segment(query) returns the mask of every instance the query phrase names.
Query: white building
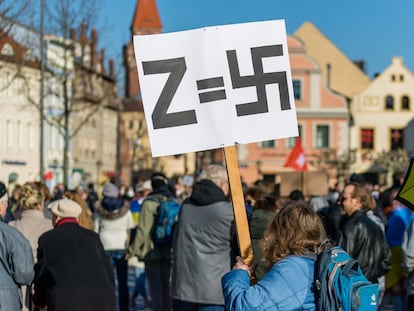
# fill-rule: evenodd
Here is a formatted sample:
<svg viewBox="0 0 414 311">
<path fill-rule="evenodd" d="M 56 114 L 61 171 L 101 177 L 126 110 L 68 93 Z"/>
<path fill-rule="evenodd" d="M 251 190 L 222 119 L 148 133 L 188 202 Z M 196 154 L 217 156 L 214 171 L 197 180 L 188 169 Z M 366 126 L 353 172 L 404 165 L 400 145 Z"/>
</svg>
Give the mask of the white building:
<svg viewBox="0 0 414 311">
<path fill-rule="evenodd" d="M 351 149 L 356 149 L 357 161 L 353 167 L 355 172 L 363 173 L 372 170 L 373 160 L 382 152 L 386 152 L 405 148 L 404 143 L 404 129 L 413 118 L 414 114 L 413 100 L 414 96 L 414 76 L 412 72 L 404 66 L 402 57 L 393 57 L 392 64 L 373 80 L 369 86 L 358 95 L 353 98 L 352 111 L 354 125 L 351 129 Z"/>
</svg>

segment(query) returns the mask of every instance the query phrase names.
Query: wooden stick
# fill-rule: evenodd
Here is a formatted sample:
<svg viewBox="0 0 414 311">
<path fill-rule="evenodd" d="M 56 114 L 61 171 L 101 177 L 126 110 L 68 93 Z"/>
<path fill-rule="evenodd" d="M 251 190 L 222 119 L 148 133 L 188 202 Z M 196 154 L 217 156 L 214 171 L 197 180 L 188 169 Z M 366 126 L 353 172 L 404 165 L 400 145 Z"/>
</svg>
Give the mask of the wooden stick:
<svg viewBox="0 0 414 311">
<path fill-rule="evenodd" d="M 252 251 L 250 235 L 245 204 L 240 175 L 237 154 L 237 150 L 235 145 L 232 146 L 224 147 L 225 157 L 228 175 L 234 212 L 238 240 L 241 256 L 247 265 L 251 265 L 253 262 L 253 253 Z"/>
</svg>

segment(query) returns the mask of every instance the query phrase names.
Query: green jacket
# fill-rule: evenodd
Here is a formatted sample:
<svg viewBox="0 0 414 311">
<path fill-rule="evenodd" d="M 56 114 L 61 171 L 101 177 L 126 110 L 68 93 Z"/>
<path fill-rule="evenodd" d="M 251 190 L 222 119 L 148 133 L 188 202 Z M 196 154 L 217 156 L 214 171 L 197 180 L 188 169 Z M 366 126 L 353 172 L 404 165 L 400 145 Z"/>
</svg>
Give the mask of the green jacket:
<svg viewBox="0 0 414 311">
<path fill-rule="evenodd" d="M 168 197 L 158 194 L 153 194 L 146 198 L 143 202 L 135 237 L 128 250 L 128 253 L 132 256 L 137 256 L 140 261 L 146 261 L 167 260 L 169 263 L 171 256 L 171 245 L 155 245 L 152 239 L 152 234 L 157 215 L 158 204 L 157 199 L 166 200 Z"/>
<path fill-rule="evenodd" d="M 274 219 L 276 212 L 268 210 L 258 209 L 253 208 L 253 209 L 249 224 L 250 230 L 252 249 L 254 258 L 253 261 L 258 264 L 258 265 L 255 271 L 256 279 L 259 280 L 264 276 L 269 269 L 266 264 L 263 260 L 263 253 L 259 245 L 265 231 L 270 223 Z"/>
</svg>

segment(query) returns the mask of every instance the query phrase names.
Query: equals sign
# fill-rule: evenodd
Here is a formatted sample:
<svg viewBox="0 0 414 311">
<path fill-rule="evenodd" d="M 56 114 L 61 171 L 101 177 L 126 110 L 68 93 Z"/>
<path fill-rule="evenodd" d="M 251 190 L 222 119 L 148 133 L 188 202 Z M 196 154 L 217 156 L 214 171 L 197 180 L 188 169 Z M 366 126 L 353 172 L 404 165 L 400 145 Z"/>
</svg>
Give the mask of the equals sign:
<svg viewBox="0 0 414 311">
<path fill-rule="evenodd" d="M 224 82 L 223 77 L 218 77 L 214 78 L 210 78 L 202 80 L 197 80 L 197 87 L 198 91 L 201 91 L 209 89 L 216 88 L 224 87 Z M 199 95 L 200 103 L 204 103 L 209 102 L 226 99 L 226 94 L 224 89 L 220 89 L 218 90 L 207 91 L 205 92 L 200 92 Z"/>
</svg>

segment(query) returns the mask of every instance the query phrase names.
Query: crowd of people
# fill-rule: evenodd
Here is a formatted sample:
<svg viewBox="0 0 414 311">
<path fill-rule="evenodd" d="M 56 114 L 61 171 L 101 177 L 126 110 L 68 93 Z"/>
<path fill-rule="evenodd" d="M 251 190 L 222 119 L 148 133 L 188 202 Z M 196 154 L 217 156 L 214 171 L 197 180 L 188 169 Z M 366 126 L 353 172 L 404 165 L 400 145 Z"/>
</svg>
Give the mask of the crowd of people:
<svg viewBox="0 0 414 311">
<path fill-rule="evenodd" d="M 62 184 L 56 185 L 51 193 L 43 182 L 28 182 L 9 189 L 0 181 L 0 310 L 113 310 L 124 311 L 134 307 L 137 296 L 142 296 L 146 310 L 162 311 L 277 310 L 316 310 L 313 289 L 315 262 L 312 258 L 328 238 L 332 245 L 339 245 L 357 261 L 368 280 L 379 285 L 380 296 L 379 307 L 392 305 L 394 311 L 414 310 L 414 216 L 412 211 L 395 199 L 403 181 L 402 175 L 396 177 L 392 186 L 379 192 L 360 177 L 353 174 L 342 189 L 331 191 L 325 196 L 306 197 L 300 189 L 293 190 L 287 198 L 280 197 L 277 185 L 261 181 L 243 188 L 253 253 L 253 264 L 247 265 L 240 256 L 227 171 L 222 165 L 214 164 L 204 168 L 191 187 L 182 188 L 174 184 L 161 172 L 154 172 L 148 180 L 140 180 L 133 189 L 109 181 L 100 186 L 99 193 L 91 183 L 86 189 L 68 189 Z M 160 203 L 170 198 L 179 201 L 181 207 L 171 242 L 160 243 L 153 239 Z M 128 269 L 135 270 L 136 288 L 130 293 L 128 285 Z"/>
</svg>

